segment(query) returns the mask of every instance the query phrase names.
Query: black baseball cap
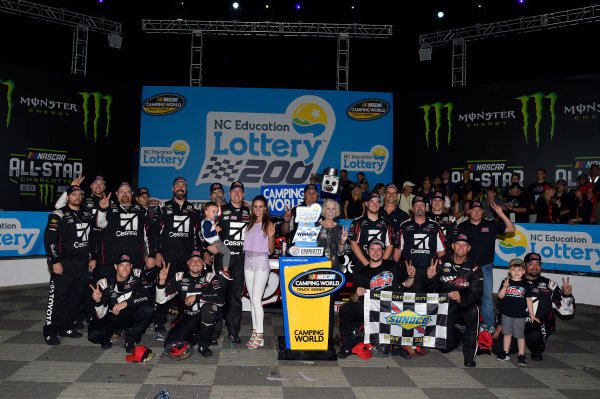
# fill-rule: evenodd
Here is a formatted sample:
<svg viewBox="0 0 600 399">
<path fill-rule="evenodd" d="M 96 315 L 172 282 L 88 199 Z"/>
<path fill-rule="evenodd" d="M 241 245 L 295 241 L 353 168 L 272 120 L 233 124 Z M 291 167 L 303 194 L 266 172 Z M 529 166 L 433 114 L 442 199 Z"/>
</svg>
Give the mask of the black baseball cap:
<svg viewBox="0 0 600 399">
<path fill-rule="evenodd" d="M 236 181 L 232 183 L 230 187 L 230 191 L 231 191 L 236 188 L 241 188 L 241 190 L 245 192 L 243 183 L 239 181 Z"/>
<path fill-rule="evenodd" d="M 524 258 L 525 263 L 527 263 L 533 261 L 538 261 L 541 263 L 542 263 L 542 259 L 540 255 L 538 253 L 532 252 L 533 253 L 528 253 Z"/>
<path fill-rule="evenodd" d="M 563 179 L 558 179 L 555 184 L 556 185 L 562 184 L 567 185 L 566 181 Z"/>
<path fill-rule="evenodd" d="M 203 257 L 201 251 L 195 250 L 191 252 L 189 259 L 193 258 L 194 257 L 204 258 Z"/>
<path fill-rule="evenodd" d="M 471 244 L 470 243 L 469 239 L 467 235 L 463 233 L 462 233 L 460 234 L 459 234 L 455 237 L 454 242 L 460 242 L 458 241 L 466 242 L 467 244 Z"/>
<path fill-rule="evenodd" d="M 127 254 L 122 254 L 119 261 L 119 264 L 125 262 L 132 263 L 131 257 Z"/>
<path fill-rule="evenodd" d="M 438 191 L 434 192 L 430 199 L 430 201 L 434 201 L 432 200 L 437 199 L 445 200 L 445 195 L 441 192 Z"/>
<path fill-rule="evenodd" d="M 374 192 L 373 192 L 371 193 L 370 193 L 367 199 L 367 202 L 373 199 L 377 199 L 377 200 L 381 201 L 380 195 L 378 193 Z"/>
<path fill-rule="evenodd" d="M 317 186 L 314 184 L 307 184 L 304 189 L 304 193 L 305 192 L 309 190 L 314 190 L 318 192 Z"/>
<path fill-rule="evenodd" d="M 141 196 L 139 195 L 148 194 L 149 196 L 149 190 L 145 187 L 140 187 L 136 192 L 136 196 Z"/>
<path fill-rule="evenodd" d="M 422 202 L 424 203 L 426 202 L 424 197 L 419 195 L 418 195 L 414 197 L 412 201 L 412 205 L 414 205 L 418 202 Z"/>
<path fill-rule="evenodd" d="M 76 191 L 80 191 L 82 194 L 82 195 L 84 194 L 84 190 L 81 189 L 80 186 L 76 185 L 72 185 L 74 186 L 69 186 L 66 191 L 68 195 Z"/>
<path fill-rule="evenodd" d="M 476 207 L 483 208 L 482 205 L 483 204 L 479 201 L 472 201 L 470 205 L 470 209 L 472 209 Z"/>
<path fill-rule="evenodd" d="M 187 182 L 185 178 L 180 176 L 181 177 L 176 177 L 173 182 L 173 186 L 174 185 L 179 182 L 182 182 L 186 184 L 187 187 Z"/>
<path fill-rule="evenodd" d="M 211 193 L 216 190 L 220 190 L 224 191 L 223 185 L 220 183 L 213 183 L 210 187 L 210 193 Z"/>
</svg>

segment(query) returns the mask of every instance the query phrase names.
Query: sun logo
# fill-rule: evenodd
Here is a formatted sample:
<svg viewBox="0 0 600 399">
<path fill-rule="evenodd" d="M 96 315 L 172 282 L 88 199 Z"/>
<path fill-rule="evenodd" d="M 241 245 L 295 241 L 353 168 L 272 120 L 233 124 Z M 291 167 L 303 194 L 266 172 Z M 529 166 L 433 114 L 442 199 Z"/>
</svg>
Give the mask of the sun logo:
<svg viewBox="0 0 600 399">
<path fill-rule="evenodd" d="M 328 120 L 326 112 L 320 105 L 313 103 L 305 103 L 296 108 L 292 115 L 292 122 L 295 130 L 300 134 L 308 134 L 312 133 L 316 137 L 322 134 L 325 130 L 327 126 Z"/>
<path fill-rule="evenodd" d="M 182 141 L 176 141 L 172 146 L 172 150 L 174 154 L 179 155 L 185 155 L 188 151 L 188 147 L 186 143 Z"/>
<path fill-rule="evenodd" d="M 386 149 L 385 149 L 381 147 L 377 147 L 372 151 L 372 155 L 374 159 L 379 160 L 383 160 L 386 158 L 387 154 Z"/>
<path fill-rule="evenodd" d="M 515 257 L 519 257 L 524 254 L 527 250 L 528 243 L 525 235 L 521 232 L 517 230 L 512 234 L 506 236 L 502 236 L 505 237 L 499 241 L 498 245 L 500 250 L 503 254 L 510 255 L 514 255 Z"/>
</svg>

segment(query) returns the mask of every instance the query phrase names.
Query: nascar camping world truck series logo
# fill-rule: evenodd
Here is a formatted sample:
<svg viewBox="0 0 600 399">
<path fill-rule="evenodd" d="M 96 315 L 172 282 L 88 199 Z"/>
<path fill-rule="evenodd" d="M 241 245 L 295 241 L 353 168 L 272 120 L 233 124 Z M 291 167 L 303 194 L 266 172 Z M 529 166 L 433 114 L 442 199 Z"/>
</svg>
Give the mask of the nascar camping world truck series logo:
<svg viewBox="0 0 600 399">
<path fill-rule="evenodd" d="M 539 148 L 542 136 L 547 135 L 550 140 L 554 138 L 556 131 L 556 107 L 558 96 L 555 92 L 544 93 L 538 92 L 529 94 L 525 94 L 514 97 L 514 100 L 518 100 L 519 107 L 514 109 L 484 110 L 461 112 L 455 108 L 454 101 L 439 101 L 417 106 L 422 111 L 424 126 L 424 138 L 426 147 L 439 151 L 441 145 L 450 146 L 457 127 L 478 128 L 506 127 L 513 121 L 522 120 L 522 131 L 525 143 L 529 144 L 531 135 L 535 138 L 536 147 Z M 565 105 L 565 113 L 570 109 Z"/>
</svg>

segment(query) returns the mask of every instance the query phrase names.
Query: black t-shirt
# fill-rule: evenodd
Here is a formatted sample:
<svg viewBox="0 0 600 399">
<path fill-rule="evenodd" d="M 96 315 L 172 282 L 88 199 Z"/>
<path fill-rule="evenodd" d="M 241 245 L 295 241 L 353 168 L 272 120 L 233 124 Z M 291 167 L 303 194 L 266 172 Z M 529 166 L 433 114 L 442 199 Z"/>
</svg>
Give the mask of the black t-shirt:
<svg viewBox="0 0 600 399">
<path fill-rule="evenodd" d="M 469 238 L 471 246 L 471 250 L 469 256 L 474 260 L 476 264 L 483 266 L 492 263 L 494 258 L 496 236 L 505 232 L 506 228 L 505 224 L 494 220 L 482 219 L 480 223 L 476 225 L 472 223 L 468 220 L 458 225 L 457 232 L 459 234 L 466 234 Z"/>
<path fill-rule="evenodd" d="M 543 192 L 543 189 L 545 185 L 549 185 L 549 183 L 545 182 L 539 183 L 535 182 L 535 183 L 530 184 L 527 190 L 527 194 L 529 202 L 529 204 L 531 204 L 535 205 L 536 202 Z M 535 213 L 535 211 L 532 212 Z"/>
<path fill-rule="evenodd" d="M 509 192 L 506 197 L 506 204 L 513 208 L 528 208 L 529 201 L 526 195 L 522 192 L 517 196 L 511 195 Z M 528 223 L 528 212 L 514 212 L 510 210 L 507 212 L 510 219 L 510 214 L 514 214 L 515 222 L 520 223 Z"/>
<path fill-rule="evenodd" d="M 480 183 L 477 182 L 470 179 L 469 181 L 465 182 L 462 180 L 456 183 L 454 190 L 454 194 L 458 194 L 460 199 L 461 193 L 467 193 L 468 191 L 472 191 L 474 200 L 481 191 L 482 191 L 482 187 Z"/>
<path fill-rule="evenodd" d="M 525 318 L 529 315 L 526 298 L 532 296 L 531 285 L 524 280 L 516 281 L 509 279 L 509 284 L 504 298 L 502 298 L 502 314 L 514 318 Z M 499 291 L 501 290 L 504 283 L 503 279 Z"/>
<path fill-rule="evenodd" d="M 379 217 L 385 219 L 391 227 L 393 232 L 397 231 L 401 223 L 409 219 L 409 215 L 398 207 L 390 213 L 388 214 L 384 207 L 381 207 L 379 211 Z"/>
<path fill-rule="evenodd" d="M 555 195 L 555 199 L 560 201 L 561 206 L 559 208 L 559 213 L 563 211 L 564 210 L 570 210 L 572 207 L 573 200 L 569 194 L 565 191 L 561 196 Z M 559 216 L 560 223 L 568 223 L 569 213 L 567 213 L 564 215 Z"/>
<path fill-rule="evenodd" d="M 384 290 L 389 291 L 399 291 L 399 284 L 405 281 L 408 277 L 406 266 L 402 266 L 391 260 L 383 260 L 380 266 L 373 268 L 368 265 L 355 272 L 353 276 L 353 289 L 356 293 L 356 288 L 360 287 L 371 290 L 376 291 Z"/>
</svg>

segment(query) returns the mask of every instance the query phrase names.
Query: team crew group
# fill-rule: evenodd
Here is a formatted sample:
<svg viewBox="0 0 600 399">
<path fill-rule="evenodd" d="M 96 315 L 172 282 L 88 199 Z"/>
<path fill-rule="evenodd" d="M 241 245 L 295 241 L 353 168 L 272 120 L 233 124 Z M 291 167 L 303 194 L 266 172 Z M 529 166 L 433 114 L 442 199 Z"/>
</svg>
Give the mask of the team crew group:
<svg viewBox="0 0 600 399">
<path fill-rule="evenodd" d="M 276 234 L 294 237 L 296 207 L 287 210 L 280 223 L 272 223 L 265 197 L 256 196 L 248 208 L 245 204 L 243 183 L 234 181 L 229 188 L 229 203 L 225 202 L 225 188 L 218 182 L 210 186 L 210 200 L 200 210 L 187 200 L 187 181 L 182 177 L 175 178 L 172 186 L 173 198 L 160 207 L 150 207 L 148 189 L 140 188 L 134 193 L 129 183 L 120 183 L 113 201 L 102 176 L 97 176 L 90 185 L 91 193 L 85 196 L 81 186 L 84 177 L 77 177 L 56 204 L 56 210 L 49 215 L 45 238 L 51 272 L 48 305 L 43 334 L 48 345 L 60 344 L 60 337 L 80 338 L 84 320 L 89 322 L 87 339 L 108 349 L 116 336 L 124 337 L 126 352 L 133 353 L 148 325 L 153 324 L 157 339 L 164 341 L 165 354 L 175 359 L 188 358 L 195 344 L 202 356 L 212 356 L 210 346 L 216 344 L 225 323 L 228 340 L 239 345 L 244 284 L 251 302 L 252 330 L 247 348 L 256 349 L 264 346 L 262 298 L 269 274 L 269 254 L 274 252 Z M 479 331 L 485 331 L 501 342 L 495 350 L 504 361 L 516 350 L 523 356 L 525 343 L 532 353 L 532 360 L 541 360 L 545 341 L 554 329 L 554 308 L 562 315 L 573 315 L 572 289 L 567 280 L 562 287 L 540 275 L 542 258 L 534 253 L 526 255 L 520 282 L 518 272 L 502 284 L 499 294 L 498 316 L 494 316 L 492 265 L 496 235 L 515 232 L 514 218 L 504 212 L 508 207 L 488 198 L 481 200 L 468 176 L 453 187 L 447 184 L 426 185 L 410 197 L 408 213 L 401 209 L 407 201 L 404 191 L 413 184 L 405 181 L 402 193 L 391 183 L 364 196 L 359 191 L 368 185 L 364 179 L 355 185 L 347 180 L 347 172 L 341 171 L 340 193 L 334 196 L 323 194 L 323 213 L 318 241 L 335 268 L 341 269 L 338 256 L 351 253 L 354 284 L 350 302 L 339 308 L 339 357 L 348 357 L 359 340 L 362 321 L 362 300 L 367 290 L 393 290 L 448 293 L 450 305 L 446 352 L 457 348 L 460 334 L 452 327 L 457 320 L 465 324 L 462 340 L 465 367 L 475 367 Z M 409 357 L 421 356 L 427 353 L 422 347 L 380 347 L 376 350 Z M 320 201 L 317 186 L 311 183 L 305 186 L 303 207 Z M 167 314 L 174 309 L 178 315 L 167 331 Z M 345 217 L 354 219 L 346 229 L 335 220 Z M 468 191 L 472 197 L 463 203 L 456 198 Z M 492 213 L 492 220 L 484 217 L 486 205 Z M 355 190 L 361 198 L 359 207 L 349 202 L 357 202 Z M 462 213 L 457 220 L 450 208 Z M 524 357 L 519 356 L 519 364 L 525 364 Z M 516 289 L 522 284 L 532 289 Z"/>
</svg>

